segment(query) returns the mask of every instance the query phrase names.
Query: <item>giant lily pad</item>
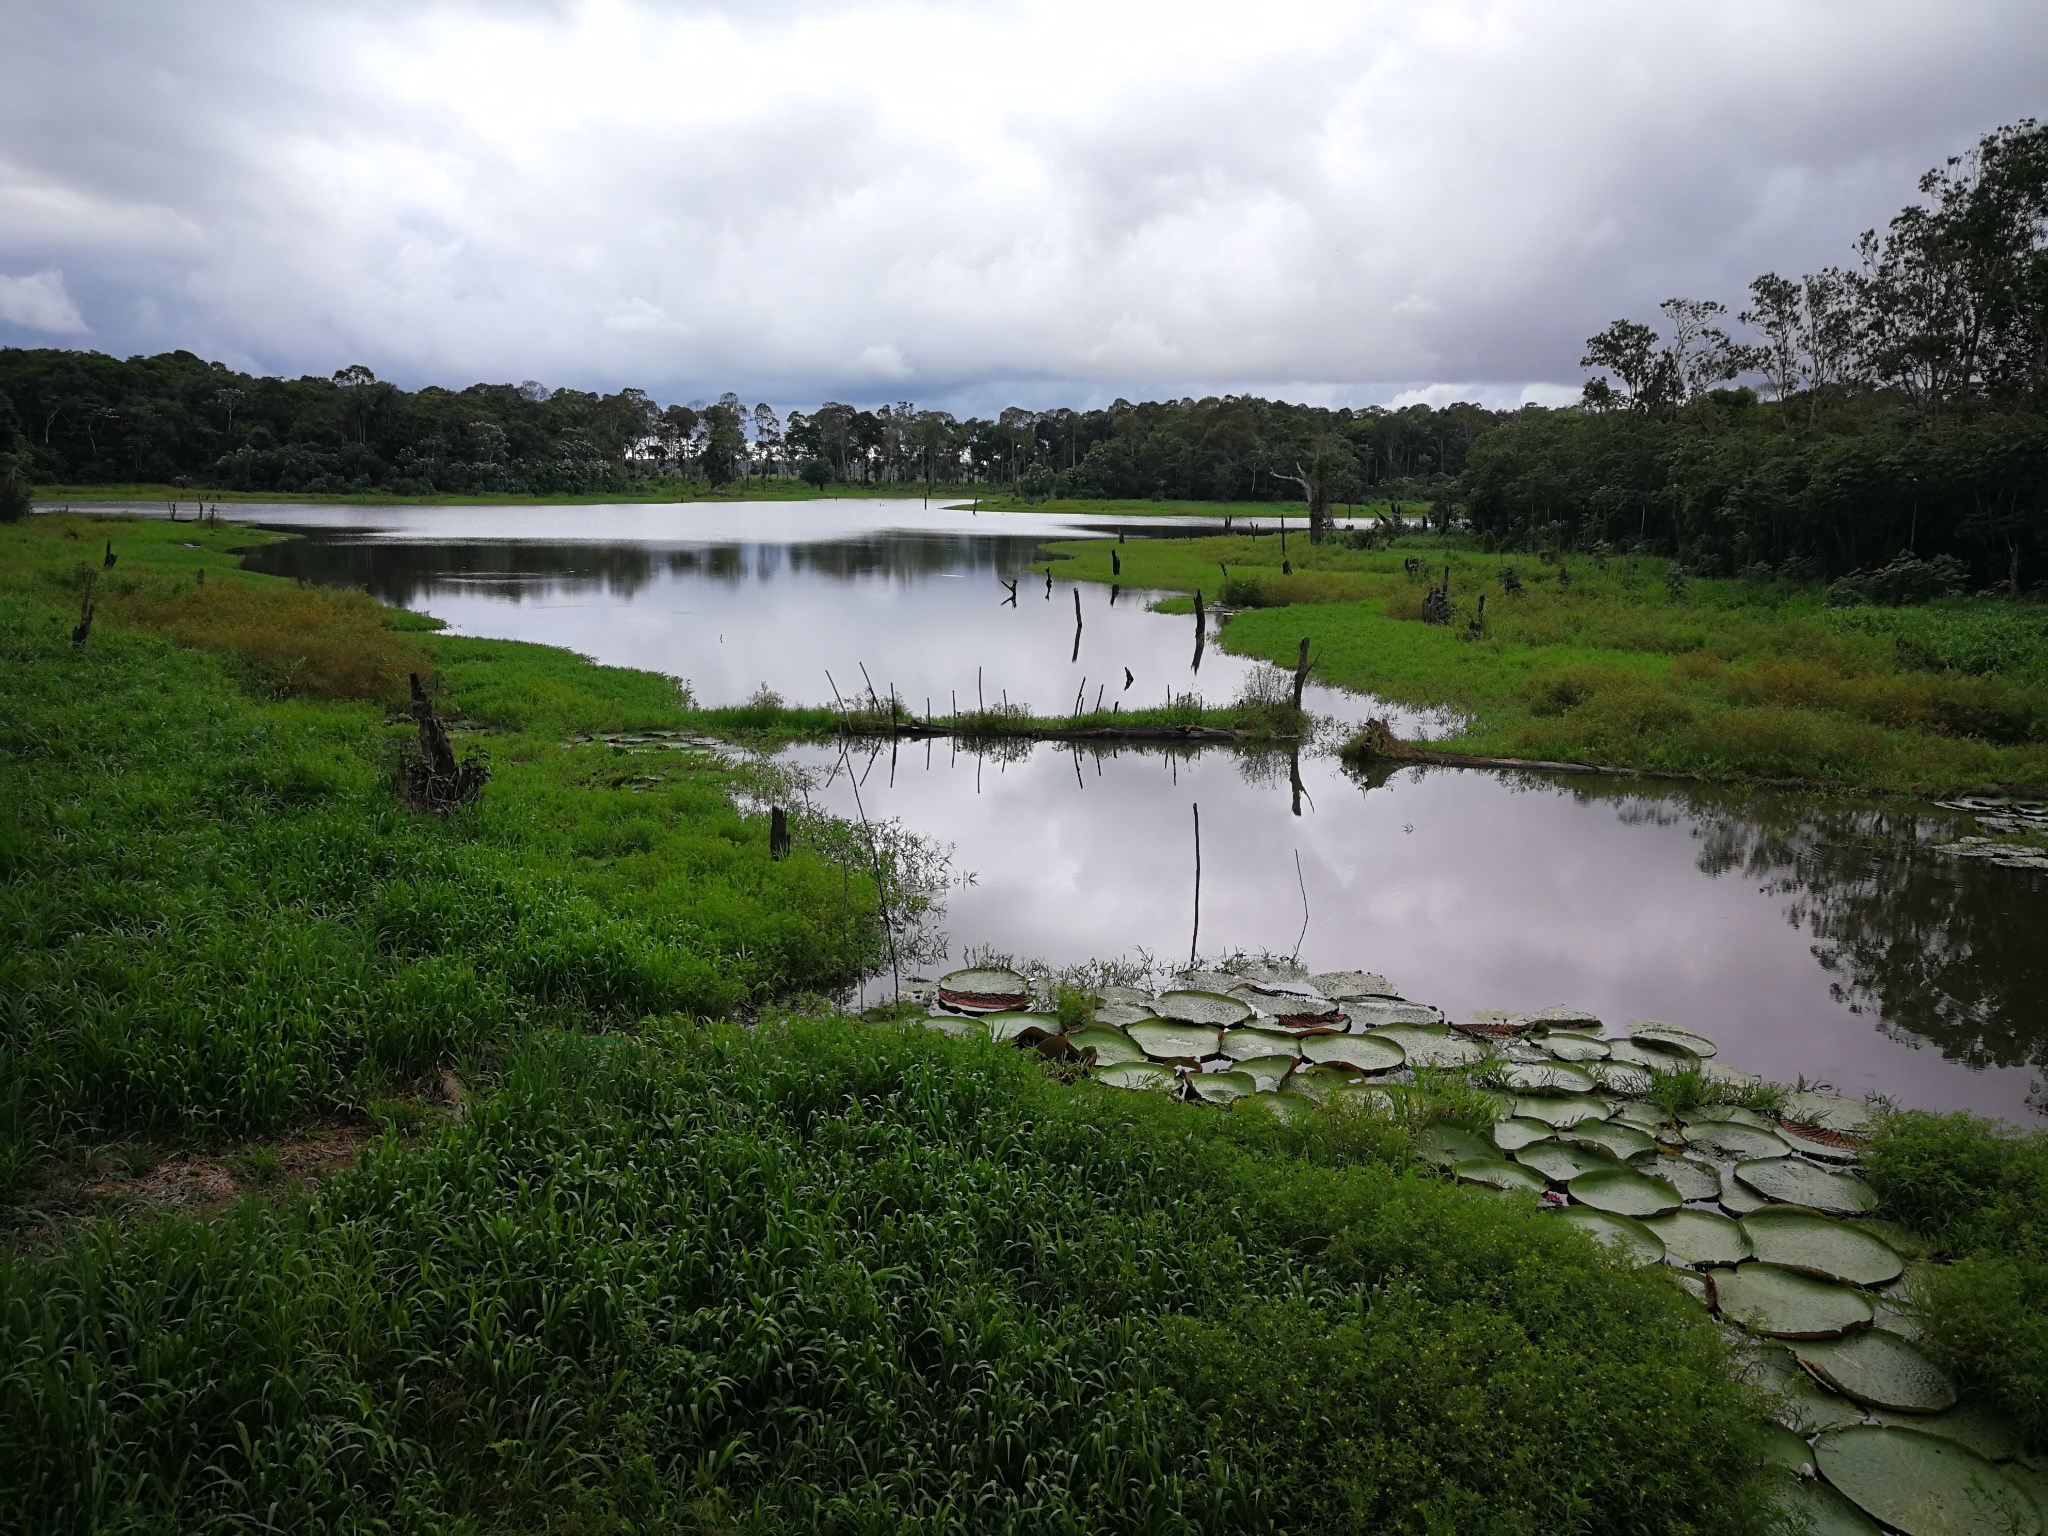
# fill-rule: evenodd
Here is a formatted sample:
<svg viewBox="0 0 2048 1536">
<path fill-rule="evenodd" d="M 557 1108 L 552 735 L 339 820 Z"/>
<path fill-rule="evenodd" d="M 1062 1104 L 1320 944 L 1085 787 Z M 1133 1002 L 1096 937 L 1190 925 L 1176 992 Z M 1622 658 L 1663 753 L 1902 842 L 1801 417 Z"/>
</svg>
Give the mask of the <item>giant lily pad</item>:
<svg viewBox="0 0 2048 1536">
<path fill-rule="evenodd" d="M 1515 1099 L 1512 1113 L 1520 1117 L 1533 1119 L 1560 1129 L 1607 1117 L 1608 1105 L 1604 1100 L 1583 1095 L 1563 1095 L 1559 1096 L 1532 1096 Z"/>
<path fill-rule="evenodd" d="M 1174 977 L 1174 986 L 1179 989 L 1224 995 L 1244 983 L 1245 978 L 1228 972 L 1204 970 L 1190 970 Z"/>
<path fill-rule="evenodd" d="M 1567 1188 L 1574 1200 L 1610 1214 L 1640 1218 L 1665 1214 L 1678 1209 L 1683 1203 L 1678 1191 L 1667 1182 L 1622 1165 L 1586 1172 L 1570 1181 Z"/>
<path fill-rule="evenodd" d="M 1284 1123 L 1292 1124 L 1302 1122 L 1315 1112 L 1316 1106 L 1312 1101 L 1292 1092 L 1262 1092 L 1240 1102 L 1239 1113 L 1251 1111 L 1267 1113 Z"/>
<path fill-rule="evenodd" d="M 1238 1059 L 1236 1070 L 1253 1078 L 1260 1092 L 1276 1092 L 1294 1069 L 1298 1058 L 1285 1054 Z"/>
<path fill-rule="evenodd" d="M 1553 1134 L 1552 1128 L 1536 1120 L 1510 1116 L 1496 1122 L 1492 1130 L 1494 1142 L 1503 1152 L 1512 1153 L 1538 1142 L 1549 1140 Z"/>
<path fill-rule="evenodd" d="M 1671 1183 L 1686 1202 L 1718 1199 L 1721 1186 L 1719 1173 L 1714 1167 L 1686 1157 L 1651 1152 L 1633 1157 L 1629 1162 L 1638 1170 Z"/>
<path fill-rule="evenodd" d="M 1425 1129 L 1417 1139 L 1415 1149 L 1416 1157 L 1446 1169 L 1458 1163 L 1492 1158 L 1498 1155 L 1488 1140 L 1461 1127 L 1440 1123 Z"/>
<path fill-rule="evenodd" d="M 1720 1155 L 1745 1160 L 1781 1159 L 1789 1155 L 1789 1149 L 1781 1138 L 1772 1132 L 1736 1122 L 1723 1120 L 1696 1120 L 1685 1127 L 1685 1139 L 1691 1144 Z"/>
<path fill-rule="evenodd" d="M 1879 1237 L 1846 1222 L 1786 1206 L 1767 1206 L 1744 1217 L 1743 1225 L 1758 1259 L 1833 1280 L 1863 1286 L 1881 1285 L 1899 1277 L 1906 1265 L 1902 1256 Z"/>
<path fill-rule="evenodd" d="M 1544 1141 L 1523 1147 L 1512 1154 L 1515 1161 L 1536 1171 L 1552 1182 L 1564 1185 L 1583 1174 L 1616 1166 L 1615 1160 L 1605 1153 L 1596 1149 L 1569 1145 L 1556 1141 Z"/>
<path fill-rule="evenodd" d="M 1673 1129 L 1671 1122 L 1660 1107 L 1636 1100 L 1626 1100 L 1617 1106 L 1612 1117 L 1616 1121 L 1628 1124 L 1660 1136 L 1671 1133 Z"/>
<path fill-rule="evenodd" d="M 1561 1061 L 1546 1061 L 1539 1063 L 1508 1063 L 1500 1068 L 1500 1083 L 1514 1092 L 1528 1094 L 1569 1093 L 1590 1094 L 1595 1086 L 1593 1079 L 1578 1068 Z"/>
<path fill-rule="evenodd" d="M 1094 1050 L 1098 1066 L 1109 1066 L 1146 1060 L 1143 1048 L 1122 1031 L 1102 1026 L 1089 1026 L 1068 1035 L 1069 1042 L 1078 1050 Z"/>
<path fill-rule="evenodd" d="M 1802 1436 L 1860 1421 L 1861 1409 L 1821 1386 L 1796 1363 L 1788 1347 L 1771 1340 L 1757 1340 L 1746 1347 L 1739 1347 L 1734 1354 L 1737 1378 L 1762 1390 L 1769 1399 L 1774 1413 L 1778 1419 Z"/>
<path fill-rule="evenodd" d="M 1764 1459 L 1769 1464 L 1777 1466 L 1796 1475 L 1814 1476 L 1812 1448 L 1805 1438 L 1786 1427 L 1773 1422 L 1768 1426 Z"/>
<path fill-rule="evenodd" d="M 1019 1009 L 1028 999 L 1029 986 L 1026 978 L 1014 970 L 998 967 L 975 967 L 950 972 L 939 979 L 937 996 L 942 1005 L 961 1012 L 997 1012 Z"/>
<path fill-rule="evenodd" d="M 1722 1186 L 1718 1201 L 1725 1212 L 1740 1219 L 1744 1218 L 1760 1210 L 1770 1208 L 1772 1203 L 1736 1180 L 1732 1168 L 1723 1168 L 1721 1174 Z"/>
<path fill-rule="evenodd" d="M 1049 1014 L 1013 1011 L 1007 1011 L 986 1015 L 983 1022 L 994 1039 L 1029 1044 L 1048 1035 L 1061 1033 L 1058 1017 Z"/>
<path fill-rule="evenodd" d="M 1660 1263 L 1664 1256 L 1664 1247 L 1661 1239 L 1643 1223 L 1635 1219 L 1582 1206 L 1573 1206 L 1560 1211 L 1555 1219 L 1576 1227 L 1612 1249 L 1628 1262 L 1639 1266 Z"/>
<path fill-rule="evenodd" d="M 1783 1203 L 1804 1206 L 1827 1214 L 1860 1215 L 1874 1210 L 1877 1201 L 1867 1182 L 1849 1175 L 1830 1172 L 1795 1158 L 1785 1157 L 1738 1163 L 1734 1171 L 1738 1180 L 1766 1198 Z"/>
<path fill-rule="evenodd" d="M 2024 1442 L 2007 1415 L 1983 1400 L 1977 1399 L 1964 1402 L 1946 1411 L 1929 1415 L 1896 1412 L 1882 1409 L 1873 1410 L 1872 1416 L 1882 1422 L 1940 1436 L 1956 1441 L 1992 1461 L 2008 1461 L 2024 1452 Z"/>
<path fill-rule="evenodd" d="M 1404 1064 L 1405 1054 L 1399 1045 L 1376 1035 L 1314 1035 L 1302 1040 L 1302 1058 L 1313 1063 L 1343 1065 L 1368 1073 L 1387 1072 Z"/>
<path fill-rule="evenodd" d="M 1701 1059 L 1689 1050 L 1658 1039 L 1633 1036 L 1627 1039 L 1610 1042 L 1610 1060 L 1634 1065 L 1658 1072 L 1673 1072 L 1698 1069 Z"/>
<path fill-rule="evenodd" d="M 1678 1118 L 1681 1124 L 1688 1127 L 1703 1122 L 1728 1122 L 1773 1132 L 1777 1129 L 1775 1122 L 1756 1112 L 1739 1105 L 1714 1103 L 1689 1111 L 1681 1112 Z"/>
<path fill-rule="evenodd" d="M 1747 1089 L 1757 1087 L 1763 1081 L 1758 1075 L 1732 1067 L 1718 1060 L 1703 1060 L 1698 1070 L 1705 1081 L 1723 1088 Z"/>
<path fill-rule="evenodd" d="M 1606 1042 L 1588 1035 L 1567 1031 L 1553 1031 L 1539 1038 L 1535 1043 L 1548 1054 L 1561 1061 L 1574 1062 L 1604 1060 L 1609 1054 L 1609 1047 Z"/>
<path fill-rule="evenodd" d="M 1701 1058 L 1715 1056 L 1717 1048 L 1711 1040 L 1683 1027 L 1654 1020 L 1632 1020 L 1626 1026 L 1630 1038 L 1638 1043 L 1651 1042 L 1675 1048 Z"/>
<path fill-rule="evenodd" d="M 1224 1031 L 1220 1040 L 1220 1053 L 1235 1060 L 1242 1060 L 1275 1055 L 1299 1057 L 1300 1047 L 1297 1037 L 1285 1033 L 1254 1028 L 1235 1028 Z"/>
<path fill-rule="evenodd" d="M 1872 1305 L 1862 1292 L 1767 1263 L 1751 1263 L 1738 1268 L 1710 1271 L 1718 1306 L 1724 1316 L 1758 1332 L 1786 1339 L 1828 1339 L 1869 1325 L 1873 1317 Z"/>
<path fill-rule="evenodd" d="M 1156 1005 L 1163 1019 L 1220 1028 L 1239 1024 L 1251 1016 L 1251 1006 L 1240 999 L 1214 992 L 1188 990 L 1165 993 Z"/>
<path fill-rule="evenodd" d="M 1098 1004 L 1093 1014 L 1094 1022 L 1111 1027 L 1120 1028 L 1157 1017 L 1155 1010 L 1148 1005 L 1115 1002 Z"/>
<path fill-rule="evenodd" d="M 1911 1536 L 2042 1536 L 2042 1517 L 2024 1492 L 1994 1465 L 1954 1441 L 1904 1428 L 1857 1425 L 1830 1431 L 1815 1441 L 1816 1462 L 1823 1476 L 1871 1518 Z"/>
<path fill-rule="evenodd" d="M 1527 1016 L 1537 1023 L 1548 1027 L 1589 1033 L 1600 1030 L 1603 1026 L 1599 1017 L 1588 1011 L 1560 1005 L 1554 1005 Z"/>
<path fill-rule="evenodd" d="M 1127 1089 L 1156 1091 L 1173 1087 L 1178 1082 L 1178 1074 L 1171 1069 L 1148 1061 L 1115 1064 L 1101 1069 L 1095 1074 L 1096 1080 L 1108 1086 Z"/>
<path fill-rule="evenodd" d="M 1338 1113 L 1349 1112 L 1382 1118 L 1391 1117 L 1399 1105 L 1394 1093 L 1387 1088 L 1350 1078 L 1328 1092 L 1323 1101 L 1326 1108 Z"/>
<path fill-rule="evenodd" d="M 1194 1094 L 1212 1103 L 1227 1103 L 1259 1093 L 1259 1084 L 1250 1072 L 1239 1070 L 1187 1074 L 1185 1081 Z"/>
<path fill-rule="evenodd" d="M 1191 1023 L 1162 1019 L 1140 1022 L 1129 1027 L 1126 1033 L 1154 1060 L 1199 1060 L 1218 1053 L 1220 1031 Z"/>
<path fill-rule="evenodd" d="M 1776 1126 L 1777 1132 L 1794 1151 L 1811 1158 L 1834 1163 L 1854 1163 L 1862 1156 L 1863 1145 L 1860 1138 L 1808 1123 L 1787 1121 Z"/>
<path fill-rule="evenodd" d="M 1348 1010 L 1355 1028 L 1371 1028 L 1388 1025 L 1409 1025 L 1430 1026 L 1443 1024 L 1444 1016 L 1441 1010 L 1429 1005 L 1394 999 L 1368 999 L 1349 1004 Z"/>
<path fill-rule="evenodd" d="M 1384 976 L 1357 971 L 1340 971 L 1315 974 L 1309 978 L 1311 985 L 1324 996 L 1340 1003 L 1378 998 L 1393 999 L 1399 996 Z"/>
<path fill-rule="evenodd" d="M 1814 1478 L 1793 1478 L 1783 1483 L 1774 1493 L 1779 1505 L 1800 1521 L 1797 1528 L 1814 1536 L 1882 1536 L 1881 1529 L 1835 1488 Z M 1808 1466 L 1812 1464 L 1813 1452 L 1803 1441 L 1793 1437 L 1806 1453 Z"/>
<path fill-rule="evenodd" d="M 1483 1185 L 1501 1190 L 1536 1193 L 1546 1188 L 1543 1176 L 1533 1170 L 1499 1158 L 1484 1157 L 1452 1164 L 1450 1171 L 1460 1182 Z"/>
<path fill-rule="evenodd" d="M 1655 1139 L 1635 1126 L 1609 1121 L 1580 1123 L 1562 1134 L 1562 1139 L 1574 1144 L 1595 1147 L 1618 1159 L 1628 1159 L 1655 1150 Z"/>
<path fill-rule="evenodd" d="M 1821 1092 L 1799 1092 L 1791 1095 L 1785 1103 L 1784 1112 L 1786 1118 L 1821 1126 L 1827 1129 L 1852 1134 L 1866 1132 L 1870 1127 L 1872 1116 L 1868 1105 L 1839 1095 Z"/>
<path fill-rule="evenodd" d="M 1793 1350 L 1801 1365 L 1831 1388 L 1867 1406 L 1903 1413 L 1935 1414 L 1954 1405 L 1957 1393 L 1948 1375 L 1913 1344 L 1895 1333 L 1872 1327 L 1839 1338 L 1808 1341 Z"/>
<path fill-rule="evenodd" d="M 1458 1067 L 1475 1063 L 1483 1058 L 1484 1050 L 1478 1044 L 1441 1026 L 1387 1025 L 1373 1028 L 1370 1032 L 1373 1037 L 1394 1042 L 1400 1046 L 1411 1065 Z"/>
<path fill-rule="evenodd" d="M 1289 1081 L 1288 1089 L 1319 1104 L 1338 1089 L 1356 1083 L 1355 1074 L 1334 1067 L 1310 1065 L 1298 1068 Z"/>
<path fill-rule="evenodd" d="M 935 1015 L 918 1020 L 924 1028 L 954 1038 L 965 1038 L 987 1036 L 986 1027 L 980 1019 Z"/>
<path fill-rule="evenodd" d="M 1097 1003 L 1103 1005 L 1115 1004 L 1149 1006 L 1152 994 L 1141 989 L 1122 985 L 1105 985 L 1094 989 L 1094 996 Z"/>
<path fill-rule="evenodd" d="M 1645 1223 L 1664 1241 L 1668 1255 L 1682 1263 L 1698 1266 L 1737 1264 L 1750 1257 L 1750 1246 L 1739 1223 L 1720 1214 L 1691 1210 L 1679 1210 L 1663 1216 L 1645 1219 Z"/>
</svg>

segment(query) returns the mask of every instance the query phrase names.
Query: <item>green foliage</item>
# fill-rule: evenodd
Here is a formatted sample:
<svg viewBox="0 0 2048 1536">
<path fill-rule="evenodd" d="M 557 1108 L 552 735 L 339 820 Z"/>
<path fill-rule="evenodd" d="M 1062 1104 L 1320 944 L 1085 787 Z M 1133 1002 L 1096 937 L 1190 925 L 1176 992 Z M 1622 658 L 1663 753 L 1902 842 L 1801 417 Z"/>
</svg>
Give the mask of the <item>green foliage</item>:
<svg viewBox="0 0 2048 1536">
<path fill-rule="evenodd" d="M 1660 1277 L 1623 1270 L 1562 1223 L 1375 1160 L 1353 1161 L 1317 1132 L 1050 1080 L 1029 1056 L 992 1044 L 830 1021 L 701 1033 L 652 1026 L 640 1041 L 533 1037 L 468 1121 L 385 1142 L 308 1205 L 96 1230 L 48 1258 L 0 1260 L 0 1498 L 51 1531 L 263 1522 L 297 1530 L 446 1527 L 736 1530 L 1753 1531 L 1762 1521 L 1757 1422 L 1709 1321 Z"/>
<path fill-rule="evenodd" d="M 1825 599 L 1827 607 L 1842 608 L 1867 606 L 1894 607 L 1923 604 L 1961 592 L 1968 572 L 1961 561 L 1950 555 L 1939 555 L 1925 561 L 1903 551 L 1886 565 L 1873 571 L 1851 571 L 1830 584 Z"/>
<path fill-rule="evenodd" d="M 1954 1263 L 1927 1271 L 1915 1285 L 1924 1337 L 1966 1380 L 1984 1386 L 2032 1444 L 2048 1445 L 2048 1311 L 2041 1303 L 2048 1290 L 2048 1132 L 2023 1133 L 1971 1115 L 1900 1112 L 1882 1118 L 1865 1159 L 1886 1211 L 1956 1258 Z"/>
<path fill-rule="evenodd" d="M 800 478 L 815 489 L 821 490 L 834 479 L 832 467 L 824 458 L 812 458 L 803 465 L 799 473 Z"/>
<path fill-rule="evenodd" d="M 1085 1026 L 1091 1018 L 1094 1010 L 1094 998 L 1085 988 L 1062 984 L 1054 990 L 1054 1011 L 1063 1032 L 1070 1033 Z"/>
</svg>

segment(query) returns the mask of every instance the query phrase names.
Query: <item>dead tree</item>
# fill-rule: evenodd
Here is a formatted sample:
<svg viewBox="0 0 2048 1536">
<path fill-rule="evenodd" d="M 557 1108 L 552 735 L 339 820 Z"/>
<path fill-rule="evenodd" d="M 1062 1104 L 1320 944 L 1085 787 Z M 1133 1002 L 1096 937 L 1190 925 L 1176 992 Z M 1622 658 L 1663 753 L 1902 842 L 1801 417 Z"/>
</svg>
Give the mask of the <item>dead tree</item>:
<svg viewBox="0 0 2048 1536">
<path fill-rule="evenodd" d="M 1482 593 L 1479 599 L 1476 617 L 1468 621 L 1467 632 L 1469 638 L 1481 638 L 1485 632 L 1485 617 L 1486 595 Z"/>
<path fill-rule="evenodd" d="M 436 712 L 417 673 L 409 674 L 411 697 L 410 712 L 417 726 L 418 752 L 402 761 L 398 776 L 398 796 L 410 809 L 447 815 L 479 798 L 490 773 L 488 754 L 474 749 L 458 763 L 445 725 Z"/>
<path fill-rule="evenodd" d="M 792 842 L 787 813 L 782 806 L 771 807 L 769 843 L 771 859 L 778 861 L 786 857 L 791 850 Z"/>
<path fill-rule="evenodd" d="M 71 643 L 74 648 L 83 648 L 89 637 L 96 609 L 92 599 L 94 583 L 94 573 L 87 571 L 85 580 L 79 619 L 71 633 Z"/>
<path fill-rule="evenodd" d="M 111 540 L 107 539 L 102 565 L 103 569 L 110 569 L 114 567 L 118 558 L 111 546 Z"/>
<path fill-rule="evenodd" d="M 1301 710 L 1304 687 L 1313 666 L 1310 651 L 1310 638 L 1304 637 L 1300 640 L 1297 664 L 1294 670 L 1292 703 L 1295 710 Z"/>
</svg>

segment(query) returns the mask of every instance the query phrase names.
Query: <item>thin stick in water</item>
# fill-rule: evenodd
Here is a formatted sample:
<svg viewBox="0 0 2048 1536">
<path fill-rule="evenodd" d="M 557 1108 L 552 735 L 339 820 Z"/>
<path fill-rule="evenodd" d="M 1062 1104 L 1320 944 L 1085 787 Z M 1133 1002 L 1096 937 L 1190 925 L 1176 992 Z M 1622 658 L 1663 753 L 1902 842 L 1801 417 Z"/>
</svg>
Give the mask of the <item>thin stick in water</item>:
<svg viewBox="0 0 2048 1536">
<path fill-rule="evenodd" d="M 1199 807 L 1197 802 L 1193 807 L 1194 847 L 1194 884 L 1193 917 L 1189 963 L 1191 969 L 1196 963 L 1199 928 L 1201 870 L 1202 870 L 1200 836 Z"/>
</svg>

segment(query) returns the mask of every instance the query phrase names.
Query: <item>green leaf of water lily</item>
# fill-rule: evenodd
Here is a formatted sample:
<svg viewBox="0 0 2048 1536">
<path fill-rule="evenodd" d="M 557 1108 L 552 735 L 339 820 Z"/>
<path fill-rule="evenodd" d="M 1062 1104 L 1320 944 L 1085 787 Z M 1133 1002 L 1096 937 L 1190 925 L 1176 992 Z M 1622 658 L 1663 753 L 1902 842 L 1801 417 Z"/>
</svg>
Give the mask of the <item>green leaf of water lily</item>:
<svg viewBox="0 0 2048 1536">
<path fill-rule="evenodd" d="M 1452 1164 L 1450 1171 L 1462 1183 L 1476 1184 L 1502 1190 L 1539 1193 L 1547 1186 L 1544 1177 L 1533 1170 L 1496 1157 L 1483 1157 Z"/>
<path fill-rule="evenodd" d="M 1069 1042 L 1078 1050 L 1094 1049 L 1097 1065 L 1103 1067 L 1146 1060 L 1143 1048 L 1122 1031 L 1102 1026 L 1087 1026 L 1068 1035 Z"/>
<path fill-rule="evenodd" d="M 1662 1216 L 1644 1219 L 1646 1224 L 1662 1238 L 1671 1257 L 1683 1263 L 1698 1266 L 1738 1264 L 1751 1256 L 1749 1242 L 1738 1222 L 1721 1214 L 1683 1209 Z"/>
<path fill-rule="evenodd" d="M 1816 1461 L 1823 1477 L 1868 1515 L 1908 1536 L 2042 1536 L 2042 1517 L 2025 1493 L 1994 1465 L 1953 1441 L 1908 1429 L 1856 1425 L 1828 1432 L 1815 1441 Z"/>
<path fill-rule="evenodd" d="M 1612 1214 L 1641 1218 L 1663 1214 L 1678 1209 L 1683 1203 L 1676 1189 L 1666 1182 L 1622 1165 L 1586 1172 L 1571 1180 L 1567 1188 L 1575 1201 Z"/>
<path fill-rule="evenodd" d="M 1662 1240 L 1639 1220 L 1582 1206 L 1563 1209 L 1553 1218 L 1578 1228 L 1619 1253 L 1627 1262 L 1640 1266 L 1661 1263 L 1665 1252 Z"/>
<path fill-rule="evenodd" d="M 1808 1341 L 1794 1348 L 1797 1360 L 1826 1385 L 1866 1406 L 1902 1412 L 1935 1414 L 1954 1405 L 1958 1397 L 1952 1379 L 1914 1344 L 1891 1331 L 1873 1327 L 1836 1339 Z"/>
<path fill-rule="evenodd" d="M 1867 1182 L 1849 1175 L 1831 1172 L 1794 1158 L 1784 1157 L 1737 1163 L 1734 1171 L 1739 1181 L 1770 1200 L 1807 1207 L 1825 1214 L 1860 1215 L 1876 1209 L 1876 1198 Z"/>
<path fill-rule="evenodd" d="M 1857 1290 L 1767 1263 L 1752 1263 L 1736 1268 L 1710 1271 L 1719 1309 L 1725 1317 L 1761 1333 L 1788 1339 L 1816 1339 L 1833 1337 L 1869 1325 L 1874 1317 L 1870 1301 Z"/>
<path fill-rule="evenodd" d="M 1165 993 L 1157 1002 L 1157 1010 L 1163 1019 L 1220 1028 L 1240 1024 L 1252 1015 L 1252 1006 L 1240 999 L 1209 991 L 1186 990 Z"/>
<path fill-rule="evenodd" d="M 1150 1091 L 1163 1090 L 1174 1086 L 1178 1081 L 1178 1074 L 1170 1069 L 1151 1062 L 1133 1062 L 1116 1064 L 1099 1070 L 1095 1075 L 1097 1081 L 1112 1087 Z"/>
<path fill-rule="evenodd" d="M 1405 1053 L 1399 1045 L 1378 1035 L 1332 1035 L 1307 1036 L 1301 1043 L 1303 1059 L 1314 1063 L 1350 1066 L 1366 1073 L 1385 1072 L 1401 1066 L 1406 1062 Z"/>
<path fill-rule="evenodd" d="M 1161 1019 L 1141 1022 L 1129 1027 L 1126 1033 L 1154 1060 L 1198 1060 L 1217 1054 L 1221 1030 L 1192 1023 Z"/>
<path fill-rule="evenodd" d="M 1841 1220 L 1787 1206 L 1767 1206 L 1743 1218 L 1743 1225 L 1758 1259 L 1849 1284 L 1870 1287 L 1896 1279 L 1905 1269 L 1904 1257 L 1877 1236 Z"/>
</svg>

